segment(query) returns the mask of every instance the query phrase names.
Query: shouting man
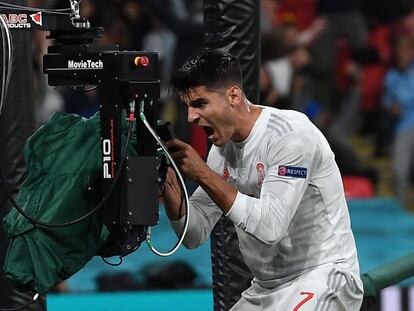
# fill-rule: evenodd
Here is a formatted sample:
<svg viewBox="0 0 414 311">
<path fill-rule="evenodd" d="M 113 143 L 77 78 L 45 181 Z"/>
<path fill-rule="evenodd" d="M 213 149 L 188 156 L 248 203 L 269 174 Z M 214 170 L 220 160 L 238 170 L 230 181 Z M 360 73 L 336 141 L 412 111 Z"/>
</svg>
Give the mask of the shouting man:
<svg viewBox="0 0 414 311">
<path fill-rule="evenodd" d="M 185 247 L 194 248 L 204 242 L 223 213 L 234 223 L 238 237 L 241 253 L 254 278 L 250 287 L 242 293 L 242 297 L 231 310 L 255 311 L 292 310 L 336 310 L 357 311 L 361 307 L 363 294 L 356 249 L 340 174 L 332 152 L 325 138 L 306 116 L 298 112 L 254 105 L 246 97 L 243 90 L 241 73 L 237 59 L 226 53 L 210 50 L 190 58 L 172 77 L 172 89 L 187 106 L 189 122 L 205 129 L 209 140 L 213 143 L 206 164 L 191 146 L 177 139 L 168 140 L 167 145 L 182 173 L 200 185 L 190 199 L 191 210 L 188 231 L 184 240 Z M 181 205 L 181 191 L 174 172 L 168 171 L 164 199 L 167 213 L 176 231 L 181 232 L 184 222 Z"/>
</svg>

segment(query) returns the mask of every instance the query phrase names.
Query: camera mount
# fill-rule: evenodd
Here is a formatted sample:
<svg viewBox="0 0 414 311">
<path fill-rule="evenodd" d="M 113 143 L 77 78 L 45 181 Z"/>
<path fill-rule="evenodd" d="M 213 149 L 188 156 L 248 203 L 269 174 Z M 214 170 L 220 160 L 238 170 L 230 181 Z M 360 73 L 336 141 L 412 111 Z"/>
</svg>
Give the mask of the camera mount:
<svg viewBox="0 0 414 311">
<path fill-rule="evenodd" d="M 158 191 L 159 181 L 157 149 L 157 143 L 141 122 L 136 122 L 136 156 L 127 155 L 124 167 L 120 167 L 122 140 L 122 125 L 125 111 L 129 111 L 132 116 L 136 111 L 144 114 L 151 127 L 156 128 L 155 114 L 160 93 L 160 82 L 158 78 L 158 56 L 156 52 L 120 51 L 117 46 L 103 46 L 97 44 L 97 40 L 102 38 L 103 28 L 90 26 L 89 21 L 80 17 L 78 0 L 70 0 L 71 14 L 56 14 L 46 10 L 32 10 L 33 14 L 28 14 L 26 10 L 10 8 L 1 9 L 8 13 L 2 15 L 9 28 L 24 30 L 28 29 L 50 31 L 47 39 L 53 40 L 43 58 L 43 71 L 48 77 L 48 84 L 52 86 L 69 86 L 75 89 L 84 89 L 91 87 L 100 87 L 100 111 L 102 158 L 102 193 L 107 193 L 115 181 L 115 177 L 119 174 L 120 178 L 109 198 L 100 211 L 106 225 L 110 232 L 110 237 L 99 255 L 106 257 L 117 255 L 124 256 L 137 249 L 146 237 L 146 228 L 158 224 Z M 134 122 L 134 117 L 130 118 L 130 122 Z"/>
</svg>

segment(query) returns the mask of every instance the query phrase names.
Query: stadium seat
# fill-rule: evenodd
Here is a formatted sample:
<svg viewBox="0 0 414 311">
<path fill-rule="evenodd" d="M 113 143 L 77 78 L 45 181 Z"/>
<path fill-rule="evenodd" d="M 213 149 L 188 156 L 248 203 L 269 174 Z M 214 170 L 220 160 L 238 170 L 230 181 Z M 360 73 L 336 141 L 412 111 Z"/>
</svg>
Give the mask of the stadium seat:
<svg viewBox="0 0 414 311">
<path fill-rule="evenodd" d="M 344 187 L 345 195 L 347 199 L 356 198 L 371 198 L 375 195 L 374 188 L 372 182 L 368 178 L 360 176 L 343 176 L 342 178 Z"/>
</svg>

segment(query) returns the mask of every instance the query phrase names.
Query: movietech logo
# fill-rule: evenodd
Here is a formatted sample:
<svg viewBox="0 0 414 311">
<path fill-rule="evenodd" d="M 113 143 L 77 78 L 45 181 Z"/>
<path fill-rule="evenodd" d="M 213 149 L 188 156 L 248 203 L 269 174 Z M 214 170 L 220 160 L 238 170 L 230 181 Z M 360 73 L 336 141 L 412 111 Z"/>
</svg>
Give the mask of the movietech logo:
<svg viewBox="0 0 414 311">
<path fill-rule="evenodd" d="M 82 60 L 78 61 L 72 60 L 68 60 L 68 69 L 73 70 L 87 70 L 85 69 L 99 70 L 103 69 L 104 65 L 104 63 L 100 60 L 94 61 L 90 59 L 86 60 Z"/>
</svg>

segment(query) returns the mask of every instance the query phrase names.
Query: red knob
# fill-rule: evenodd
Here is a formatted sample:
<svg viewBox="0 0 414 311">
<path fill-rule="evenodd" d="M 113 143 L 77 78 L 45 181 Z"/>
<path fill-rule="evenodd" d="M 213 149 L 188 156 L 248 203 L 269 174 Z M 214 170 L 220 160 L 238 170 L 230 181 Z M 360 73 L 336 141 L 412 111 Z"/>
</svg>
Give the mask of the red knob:
<svg viewBox="0 0 414 311">
<path fill-rule="evenodd" d="M 134 60 L 134 64 L 137 66 L 143 66 L 145 67 L 149 65 L 149 60 L 147 56 L 137 56 Z"/>
</svg>

